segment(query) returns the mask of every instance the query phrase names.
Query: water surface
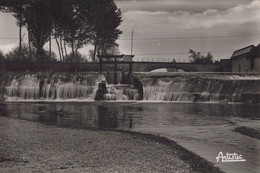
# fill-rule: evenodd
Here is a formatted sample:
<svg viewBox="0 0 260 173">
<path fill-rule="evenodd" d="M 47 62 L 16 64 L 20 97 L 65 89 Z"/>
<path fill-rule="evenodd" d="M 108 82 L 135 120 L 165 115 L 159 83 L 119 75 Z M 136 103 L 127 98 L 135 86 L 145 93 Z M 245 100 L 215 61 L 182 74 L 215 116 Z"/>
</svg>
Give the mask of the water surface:
<svg viewBox="0 0 260 173">
<path fill-rule="evenodd" d="M 260 169 L 259 165 L 260 149 L 259 139 L 252 138 L 232 131 L 239 126 L 244 126 L 260 130 L 260 105 L 230 104 L 213 104 L 191 103 L 157 103 L 135 102 L 91 102 L 79 103 L 53 102 L 51 103 L 0 103 L 0 115 L 5 116 L 33 121 L 66 127 L 81 128 L 86 128 L 93 127 L 104 128 L 121 129 L 153 134 L 158 134 L 172 139 L 189 150 L 207 159 L 226 172 L 258 172 Z M 230 163 L 216 163 L 216 157 L 220 151 L 224 152 L 242 154 L 246 162 Z"/>
</svg>

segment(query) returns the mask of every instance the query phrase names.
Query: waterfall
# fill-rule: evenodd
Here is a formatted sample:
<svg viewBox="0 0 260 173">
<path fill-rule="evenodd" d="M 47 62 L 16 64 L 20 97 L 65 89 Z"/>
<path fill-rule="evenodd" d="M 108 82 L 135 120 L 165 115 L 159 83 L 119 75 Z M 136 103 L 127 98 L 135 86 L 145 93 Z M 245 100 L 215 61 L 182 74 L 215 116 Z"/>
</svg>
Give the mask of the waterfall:
<svg viewBox="0 0 260 173">
<path fill-rule="evenodd" d="M 78 73 L 80 74 L 56 73 L 53 74 L 49 73 L 22 73 L 18 74 L 14 73 L 10 73 L 6 74 L 2 74 L 0 84 L 1 92 L 0 97 L 2 97 L 1 100 L 12 101 L 54 101 L 77 100 L 84 100 L 82 101 L 90 100 L 94 100 L 97 88 L 98 83 L 103 80 L 105 80 L 104 76 L 96 73 Z"/>
<path fill-rule="evenodd" d="M 260 103 L 260 75 L 231 74 L 201 73 L 135 73 L 133 79 L 133 84 L 119 84 L 117 85 L 107 84 L 104 76 L 97 73 L 63 73 L 25 72 L 21 73 L 15 72 L 10 73 L 0 73 L 0 101 L 85 101 L 104 100 L 115 100 L 119 101 L 132 100 L 157 101 L 201 102 L 211 102 L 226 103 L 235 102 Z M 100 94 L 99 90 L 99 84 L 101 83 L 106 85 Z"/>
<path fill-rule="evenodd" d="M 195 102 L 220 102 L 224 103 L 235 102 L 260 103 L 260 75 L 247 75 L 217 74 L 208 74 L 184 73 L 156 74 L 142 74 L 136 75 L 140 80 L 143 86 L 143 100 L 154 101 L 172 101 Z"/>
<path fill-rule="evenodd" d="M 122 84 L 116 85 L 111 85 L 111 84 L 107 86 L 107 92 L 104 97 L 105 97 L 104 100 L 118 100 L 122 101 L 127 100 L 138 100 L 139 94 L 137 89 L 133 88 L 129 85 L 120 85 Z"/>
</svg>

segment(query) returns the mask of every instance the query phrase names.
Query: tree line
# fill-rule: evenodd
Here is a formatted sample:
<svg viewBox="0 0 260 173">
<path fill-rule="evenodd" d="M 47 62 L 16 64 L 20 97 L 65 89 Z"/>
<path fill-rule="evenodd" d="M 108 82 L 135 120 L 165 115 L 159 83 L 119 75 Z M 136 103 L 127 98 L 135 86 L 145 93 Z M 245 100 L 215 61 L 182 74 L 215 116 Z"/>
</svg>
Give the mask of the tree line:
<svg viewBox="0 0 260 173">
<path fill-rule="evenodd" d="M 197 52 L 194 50 L 190 49 L 189 52 L 190 54 L 189 58 L 191 58 L 191 63 L 195 63 L 206 64 L 212 64 L 213 62 L 213 56 L 211 52 L 208 52 L 206 56 L 201 53 L 202 52 Z"/>
<path fill-rule="evenodd" d="M 111 52 L 111 50 L 116 50 L 118 46 L 116 42 L 122 32 L 122 31 L 118 28 L 122 21 L 121 12 L 118 8 L 113 0 L 2 0 L 0 11 L 12 13 L 15 18 L 20 29 L 19 34 L 19 46 L 17 52 L 19 59 L 21 59 L 22 50 L 27 50 L 27 58 L 32 59 L 34 58 L 37 61 L 50 61 L 52 59 L 51 43 L 48 51 L 44 50 L 44 46 L 48 41 L 55 40 L 58 48 L 59 58 L 60 62 L 77 62 L 80 54 L 78 50 L 84 46 L 92 45 L 94 49 L 90 52 L 92 56 L 92 60 L 96 62 L 96 54 L 107 54 Z M 28 45 L 22 45 L 22 34 L 21 30 L 24 26 L 28 32 Z M 66 50 L 68 46 L 71 50 Z"/>
</svg>

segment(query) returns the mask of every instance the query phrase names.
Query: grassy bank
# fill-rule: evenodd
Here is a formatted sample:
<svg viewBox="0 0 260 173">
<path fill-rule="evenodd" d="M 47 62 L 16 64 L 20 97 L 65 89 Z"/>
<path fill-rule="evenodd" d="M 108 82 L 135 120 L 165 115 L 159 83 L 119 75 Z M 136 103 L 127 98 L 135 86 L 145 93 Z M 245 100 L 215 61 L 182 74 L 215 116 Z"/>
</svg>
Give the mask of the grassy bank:
<svg viewBox="0 0 260 173">
<path fill-rule="evenodd" d="M 167 139 L 151 135 L 119 131 L 107 131 L 61 128 L 27 121 L 3 117 L 0 116 L 0 172 L 67 172 L 220 172 L 217 168 L 213 167 L 211 163 L 206 161 L 198 156 L 186 150 L 174 142 Z"/>
</svg>

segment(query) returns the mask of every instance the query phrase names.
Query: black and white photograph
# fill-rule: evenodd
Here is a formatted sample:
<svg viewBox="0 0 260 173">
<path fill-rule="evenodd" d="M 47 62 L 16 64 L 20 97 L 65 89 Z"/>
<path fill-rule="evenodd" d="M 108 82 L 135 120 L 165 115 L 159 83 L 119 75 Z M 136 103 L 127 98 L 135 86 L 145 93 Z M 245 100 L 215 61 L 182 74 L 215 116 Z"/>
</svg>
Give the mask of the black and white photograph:
<svg viewBox="0 0 260 173">
<path fill-rule="evenodd" d="M 260 173 L 260 167 L 260 0 L 0 0 L 0 173 L 217 173 Z"/>
</svg>

